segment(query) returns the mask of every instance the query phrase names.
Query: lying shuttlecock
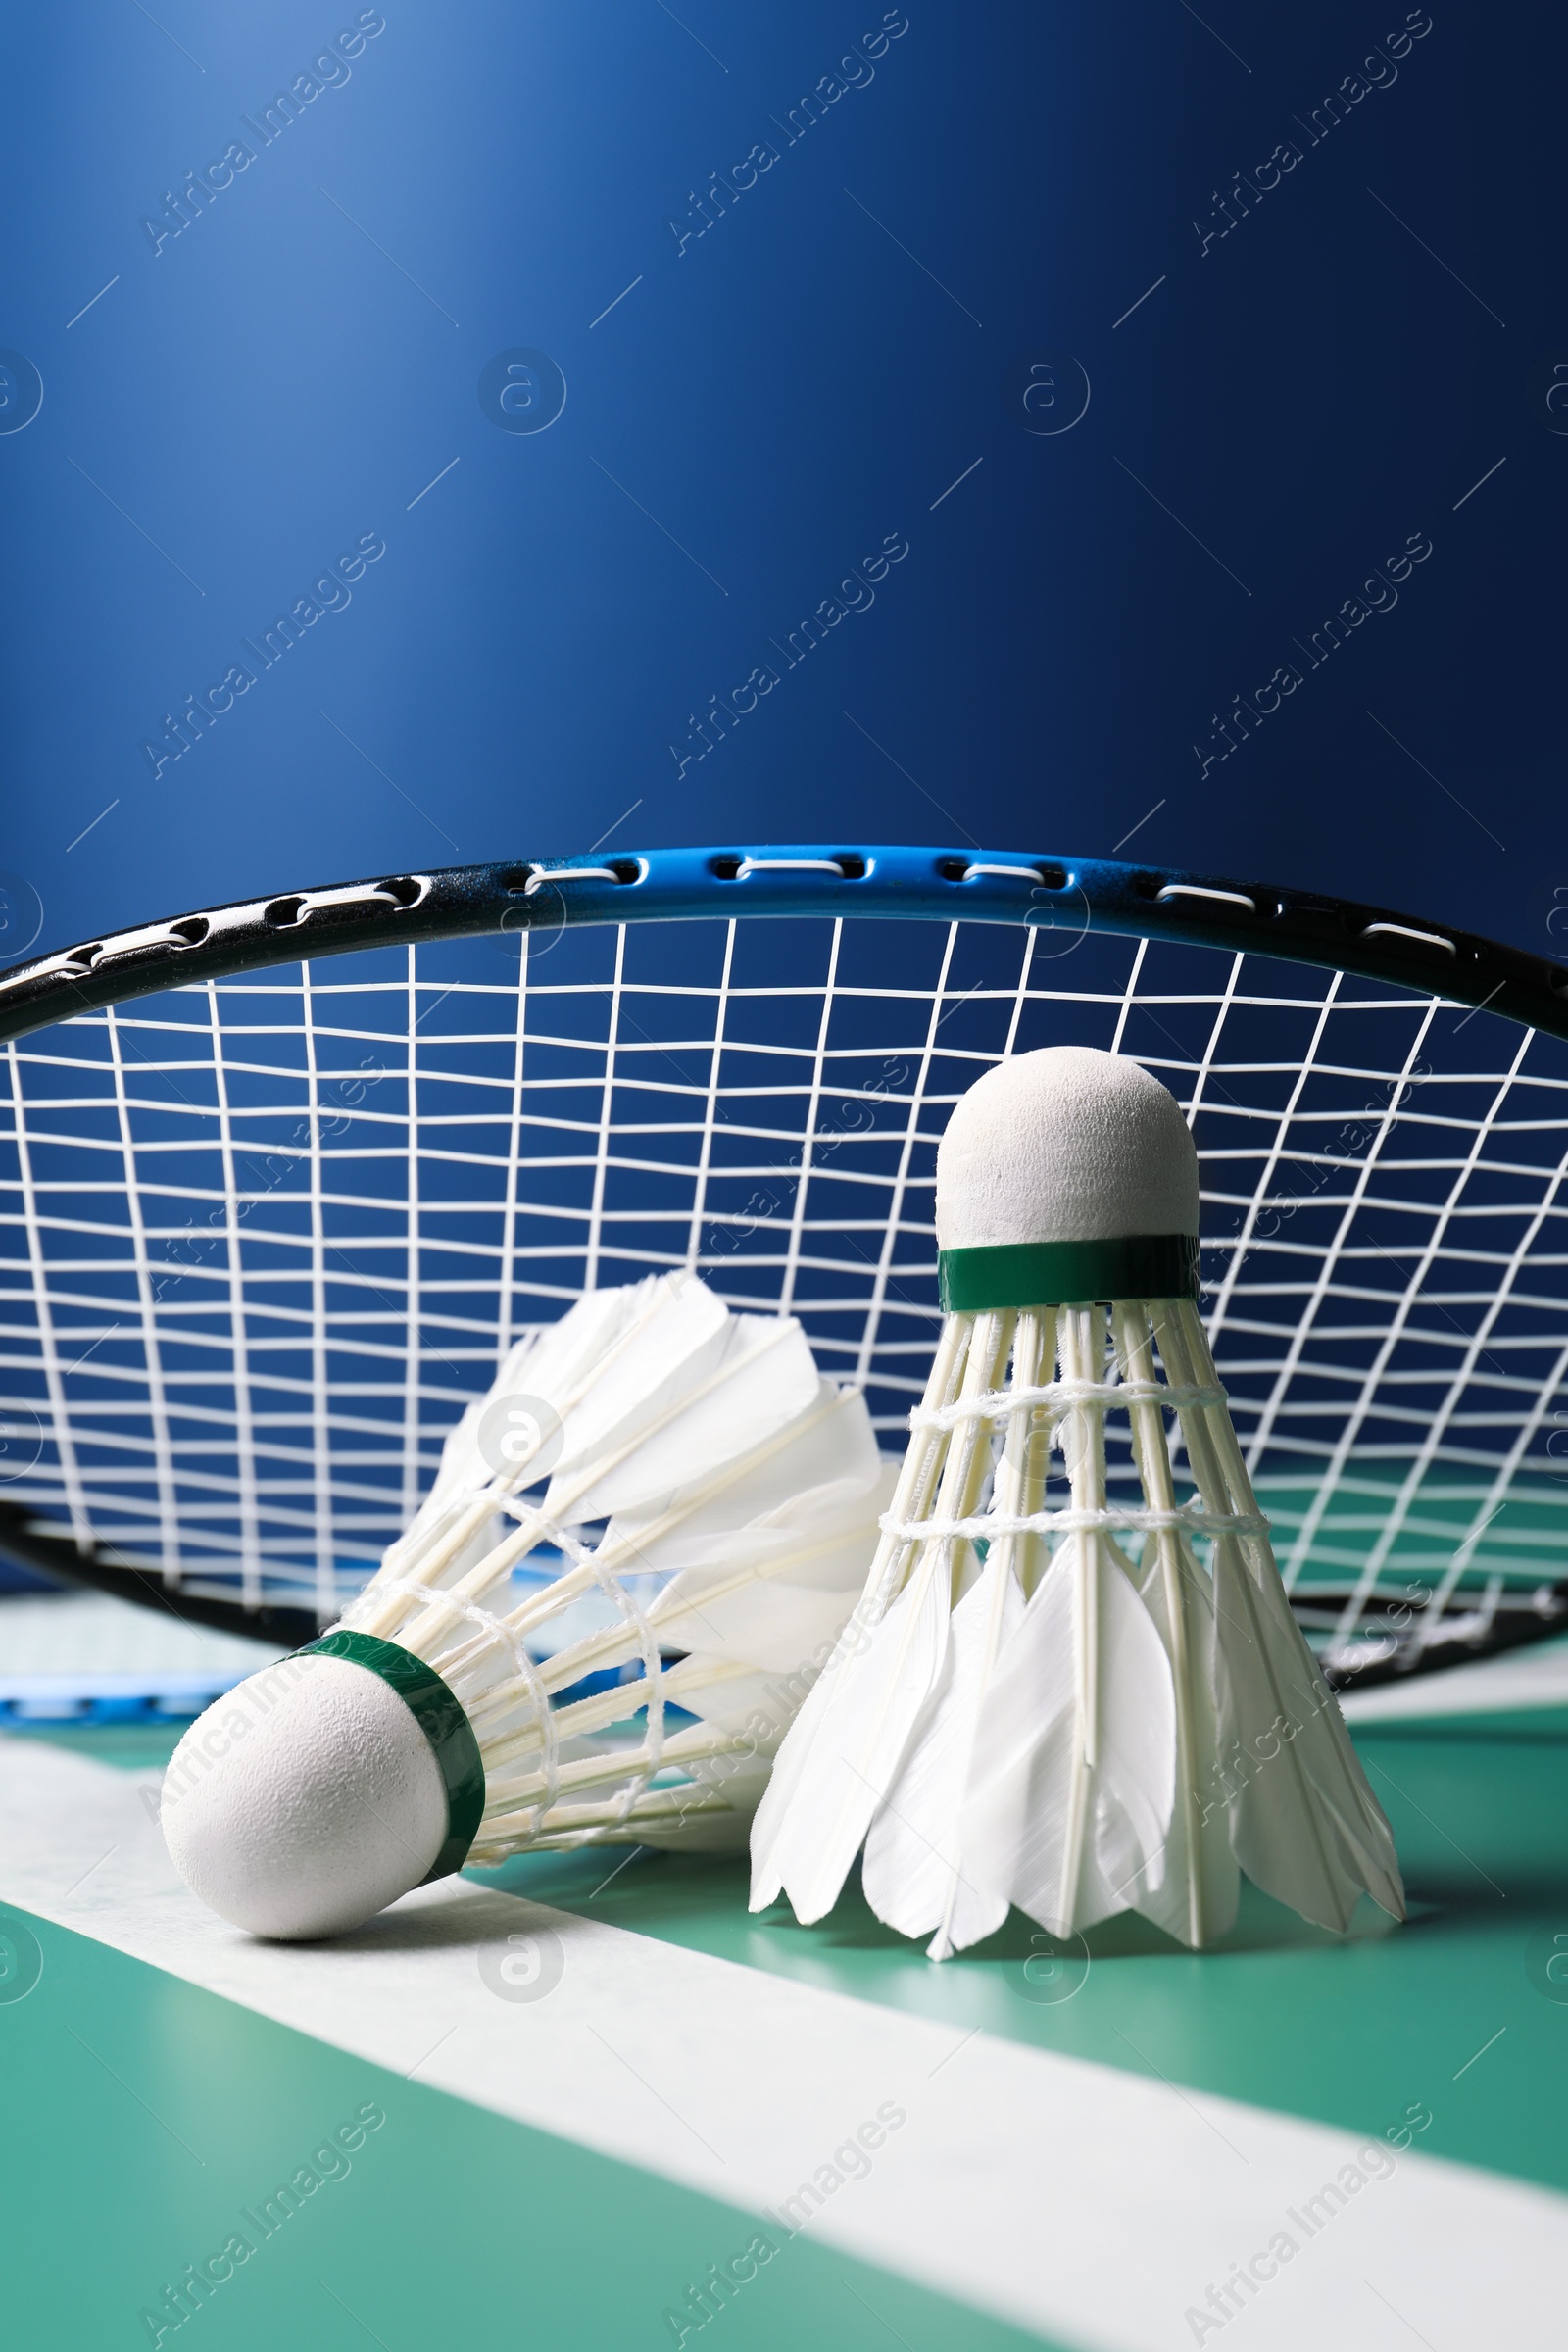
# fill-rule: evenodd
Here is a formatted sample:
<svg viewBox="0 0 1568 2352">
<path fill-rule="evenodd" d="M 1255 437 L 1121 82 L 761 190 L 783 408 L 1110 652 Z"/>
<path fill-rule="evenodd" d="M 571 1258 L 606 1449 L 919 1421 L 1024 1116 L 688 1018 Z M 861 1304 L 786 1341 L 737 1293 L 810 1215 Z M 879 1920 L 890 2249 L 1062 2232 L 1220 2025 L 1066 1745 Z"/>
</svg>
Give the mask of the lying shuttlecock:
<svg viewBox="0 0 1568 2352">
<path fill-rule="evenodd" d="M 1134 1907 L 1194 1947 L 1210 1942 L 1235 1921 L 1239 1872 L 1315 1923 L 1343 1931 L 1363 1888 L 1397 1918 L 1404 1902 L 1390 1831 L 1287 1601 L 1197 1310 L 1199 1165 L 1174 1097 L 1133 1060 L 1060 1047 L 1007 1059 L 981 1078 L 955 1110 L 938 1154 L 936 1215 L 946 1323 L 863 1600 L 785 1740 L 753 1829 L 754 1909 L 786 1892 L 806 1923 L 828 1912 L 862 1842 L 864 1893 L 876 1915 L 944 1957 L 1001 1927 L 1013 1902 L 1058 1937 Z M 1178 1504 L 1164 1414 L 1175 1413 L 1198 1496 Z M 1107 1467 L 1106 1415 L 1126 1416 L 1131 1460 Z M 1065 1465 L 1065 1507 L 1047 1507 L 1054 1446 Z"/>
<path fill-rule="evenodd" d="M 432 1494 L 335 1630 L 236 1687 L 185 1733 L 166 1776 L 162 1820 L 172 1859 L 196 1893 L 234 1924 L 275 1937 L 314 1937 L 349 1930 L 419 1883 L 529 1847 L 614 1841 L 718 1849 L 741 1846 L 779 1739 L 831 1650 L 874 1553 L 884 1480 L 862 1396 L 822 1380 L 798 1322 L 730 1312 L 699 1279 L 680 1273 L 584 1297 L 559 1323 L 518 1344 L 485 1401 L 470 1406 L 448 1440 Z M 565 1556 L 565 1571 L 516 1595 L 515 1571 L 541 1544 Z M 666 1704 L 698 1719 L 666 1730 Z M 591 1550 L 576 1532 L 609 1522 Z"/>
</svg>

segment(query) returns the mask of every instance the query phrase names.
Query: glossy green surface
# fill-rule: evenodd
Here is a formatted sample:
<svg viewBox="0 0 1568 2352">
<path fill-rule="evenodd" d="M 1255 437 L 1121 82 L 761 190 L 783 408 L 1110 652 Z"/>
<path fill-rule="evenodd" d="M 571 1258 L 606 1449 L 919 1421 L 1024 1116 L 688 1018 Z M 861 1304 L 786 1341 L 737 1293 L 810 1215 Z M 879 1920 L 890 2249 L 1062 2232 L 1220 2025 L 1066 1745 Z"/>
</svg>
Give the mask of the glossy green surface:
<svg viewBox="0 0 1568 2352">
<path fill-rule="evenodd" d="M 0 2141 L 0 2340 L 22 2352 L 112 2352 L 115 2346 L 191 2344 L 215 2352 L 339 2352 L 380 2344 L 384 2352 L 652 2351 L 678 2341 L 666 2315 L 715 2266 L 743 2256 L 760 2225 L 738 2211 L 388 2073 L 65 1930 L 0 1911 L 0 1936 L 30 1931 L 42 1950 L 42 1976 L 24 1998 L 8 2000 L 0 1966 L 0 2064 L 6 2124 Z M 782 2245 L 702 2331 L 718 2352 L 792 2352 L 803 2343 L 879 2352 L 901 2340 L 912 2352 L 1018 2352 L 1041 2341 L 801 2236 Z M 176 2329 L 172 2312 L 146 2322 L 188 2269 L 218 2256 L 237 2231 L 252 2249 Z M 305 2168 L 317 2180 L 264 2235 L 262 2206 Z M 351 2143 L 368 2110 L 383 2117 L 355 2149 L 328 2147 L 341 2126 Z"/>
<path fill-rule="evenodd" d="M 187 1727 L 189 1718 L 108 1725 L 95 1725 L 49 1721 L 40 1723 L 7 1722 L 3 1737 L 37 1740 L 120 1769 L 154 1773 L 166 1767 Z"/>
<path fill-rule="evenodd" d="M 518 1857 L 484 1881 L 648 1935 L 949 2023 L 956 2037 L 974 2029 L 1372 2133 L 1429 2114 L 1414 2143 L 1426 2151 L 1568 2188 L 1568 1961 L 1546 1977 L 1553 1950 L 1568 1954 L 1568 1718 L 1560 1714 L 1364 1729 L 1356 1742 L 1395 1830 L 1412 1906 L 1402 1929 L 1365 1900 L 1348 1937 L 1317 1931 L 1249 1888 L 1237 1929 L 1216 1950 L 1193 1955 L 1130 1915 L 1092 1933 L 1085 1947 L 1063 1955 L 1017 1914 L 988 1942 L 939 1967 L 871 1917 L 856 1886 L 823 1924 L 803 1930 L 782 1904 L 759 1919 L 746 1914 L 746 1867 L 639 1855 L 618 1871 L 612 1853 Z"/>
<path fill-rule="evenodd" d="M 0 2052 L 7 2129 L 0 2138 L 0 2256 L 10 2341 L 73 2351 L 153 2341 L 139 2316 L 368 2100 L 386 2112 L 345 2179 L 324 2182 L 200 2310 L 199 2340 L 224 2352 L 264 2347 L 569 2345 L 619 2352 L 676 2341 L 664 2314 L 709 2268 L 745 2248 L 753 2228 L 740 2213 L 390 2075 L 43 1922 L 44 1975 L 24 2000 L 0 2005 Z M 1063 1959 L 1020 1918 L 984 1947 L 939 1968 L 868 1916 L 857 1887 L 817 1929 L 747 1914 L 745 1868 L 602 1850 L 571 1857 L 526 1856 L 480 1878 L 633 1931 L 944 2022 L 957 2040 L 975 2029 L 1371 2132 L 1414 2123 L 1417 2148 L 1568 2189 L 1568 1720 L 1562 1711 L 1362 1730 L 1357 1742 L 1394 1824 L 1412 1899 L 1411 1923 L 1396 1929 L 1368 1903 L 1346 1939 L 1315 1932 L 1254 1893 L 1222 1949 L 1193 1956 L 1130 1918 L 1110 1924 Z M 822 2345 L 986 2351 L 1036 2340 L 802 2239 L 787 2247 L 710 2326 L 716 2352 Z M 127 1768 L 154 1769 L 178 1727 L 37 1733 Z"/>
</svg>

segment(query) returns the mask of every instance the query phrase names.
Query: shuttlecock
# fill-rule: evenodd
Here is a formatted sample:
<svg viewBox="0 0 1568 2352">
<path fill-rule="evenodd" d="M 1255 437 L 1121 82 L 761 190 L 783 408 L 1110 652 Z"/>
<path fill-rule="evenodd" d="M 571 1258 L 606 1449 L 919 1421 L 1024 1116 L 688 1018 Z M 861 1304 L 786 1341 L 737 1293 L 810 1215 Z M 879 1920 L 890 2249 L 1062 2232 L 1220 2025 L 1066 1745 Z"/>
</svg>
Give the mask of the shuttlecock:
<svg viewBox="0 0 1568 2352">
<path fill-rule="evenodd" d="M 875 1914 L 942 1958 L 995 1931 L 1014 1903 L 1058 1937 L 1133 1907 L 1192 1946 L 1209 1943 L 1235 1921 L 1239 1872 L 1314 1923 L 1343 1931 L 1363 1888 L 1397 1918 L 1404 1902 L 1390 1832 L 1286 1598 L 1198 1313 L 1199 1163 L 1180 1106 L 1159 1082 L 1131 1059 L 1058 1047 L 1007 1059 L 982 1077 L 956 1108 L 938 1153 L 936 1210 L 945 1326 L 864 1595 L 784 1742 L 753 1828 L 754 1909 L 786 1892 L 805 1923 L 828 1912 L 861 1844 L 863 1892 Z M 1174 1413 L 1197 1495 L 1178 1503 L 1166 1416 Z M 1125 1456 L 1107 1457 L 1107 1415 L 1124 1430 Z"/>
<path fill-rule="evenodd" d="M 586 1296 L 559 1323 L 521 1342 L 448 1439 L 432 1493 L 335 1630 L 236 1687 L 186 1732 L 166 1775 L 162 1819 L 172 1856 L 196 1894 L 235 1924 L 274 1938 L 342 1933 L 424 1881 L 529 1847 L 611 1842 L 741 1848 L 779 1739 L 831 1650 L 874 1553 L 884 1480 L 862 1396 L 821 1379 L 798 1322 L 730 1312 L 697 1277 L 675 1274 Z M 542 1544 L 565 1557 L 564 1572 L 516 1592 L 519 1565 Z M 666 1705 L 697 1719 L 667 1728 Z M 592 1549 L 582 1533 L 608 1521 Z"/>
</svg>

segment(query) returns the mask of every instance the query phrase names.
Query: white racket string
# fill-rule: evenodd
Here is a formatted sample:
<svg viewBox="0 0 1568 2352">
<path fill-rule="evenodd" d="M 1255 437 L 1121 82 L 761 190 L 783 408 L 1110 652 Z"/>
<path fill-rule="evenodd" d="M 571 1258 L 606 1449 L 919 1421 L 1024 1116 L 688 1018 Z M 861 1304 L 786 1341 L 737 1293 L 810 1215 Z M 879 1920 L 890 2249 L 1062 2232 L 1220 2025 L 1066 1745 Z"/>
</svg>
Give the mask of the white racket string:
<svg viewBox="0 0 1568 2352">
<path fill-rule="evenodd" d="M 633 923 L 412 944 L 178 988 L 59 1022 L 6 1049 L 0 1143 L 0 1506 L 183 1594 L 338 1614 L 419 1503 L 448 1430 L 522 1331 L 553 1320 L 586 1289 L 688 1264 L 735 1307 L 800 1315 L 825 1373 L 863 1383 L 891 1452 L 920 1399 L 939 1326 L 932 1207 L 935 1149 L 953 1102 L 1001 1055 L 1057 1042 L 1109 1047 L 1145 1061 L 1190 1109 L 1203 1165 L 1204 1317 L 1247 1462 L 1302 1621 L 1343 1652 L 1404 1612 L 1418 1645 L 1467 1617 L 1485 1638 L 1545 1616 L 1568 1537 L 1568 1048 L 1549 1036 L 1409 990 L 1185 942 L 847 915 L 841 919 Z M 1004 1413 L 989 1395 L 915 1420 L 940 1432 Z M 1025 1401 L 1049 1419 L 1090 1402 L 1074 1383 L 1048 1383 Z M 1172 1437 L 1180 1524 L 1198 1532 L 1180 1439 Z M 1156 1401 L 1147 1382 L 1109 1382 L 1117 1409 Z M 1158 1402 L 1203 1410 L 1208 1392 L 1161 1390 Z"/>
</svg>

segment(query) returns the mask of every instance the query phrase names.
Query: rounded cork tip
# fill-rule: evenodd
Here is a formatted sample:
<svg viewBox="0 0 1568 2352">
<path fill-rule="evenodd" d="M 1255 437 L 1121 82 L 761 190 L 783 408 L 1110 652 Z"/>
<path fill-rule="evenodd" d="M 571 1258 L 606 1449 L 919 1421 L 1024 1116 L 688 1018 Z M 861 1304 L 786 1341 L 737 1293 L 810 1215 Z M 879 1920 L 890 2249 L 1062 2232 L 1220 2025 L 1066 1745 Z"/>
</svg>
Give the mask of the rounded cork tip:
<svg viewBox="0 0 1568 2352">
<path fill-rule="evenodd" d="M 1196 1152 L 1181 1107 L 1166 1087 L 1136 1060 L 1091 1049 L 1062 1045 L 1008 1057 L 981 1076 L 955 1108 L 937 1154 L 936 1201 L 937 1246 L 943 1251 L 1010 1245 L 1128 1239 L 1143 1236 L 1199 1234 L 1199 1175 Z"/>
<path fill-rule="evenodd" d="M 184 1734 L 166 1774 L 160 1818 L 170 1854 L 191 1889 L 219 1915 L 260 1936 L 305 1940 L 346 1933 L 422 1881 L 446 1841 L 447 1790 L 434 1753 L 411 1708 L 382 1679 L 355 1664 L 327 1655 L 286 1657 L 238 1685 L 208 1709 Z"/>
</svg>

